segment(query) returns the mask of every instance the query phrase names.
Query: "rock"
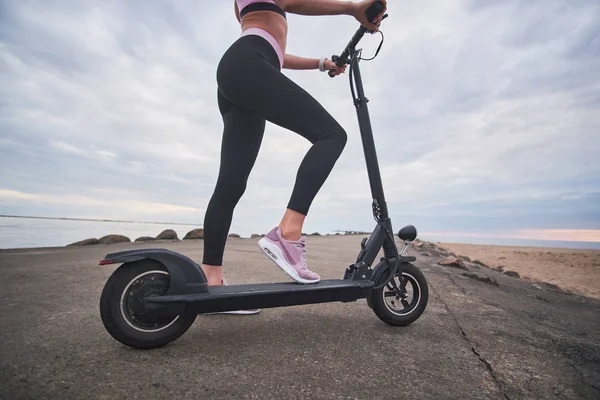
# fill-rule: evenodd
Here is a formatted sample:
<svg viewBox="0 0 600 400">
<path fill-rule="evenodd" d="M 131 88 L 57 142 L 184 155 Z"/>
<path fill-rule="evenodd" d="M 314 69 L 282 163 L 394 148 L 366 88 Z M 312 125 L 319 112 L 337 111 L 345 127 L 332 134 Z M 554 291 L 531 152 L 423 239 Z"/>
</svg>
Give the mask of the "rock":
<svg viewBox="0 0 600 400">
<path fill-rule="evenodd" d="M 480 265 L 472 263 L 473 262 L 467 262 L 466 264 L 469 268 L 480 269 L 481 267 Z"/>
<path fill-rule="evenodd" d="M 130 243 L 131 241 L 129 238 L 122 235 L 112 234 L 113 235 L 108 235 L 101 237 L 103 238 L 98 239 L 98 243 L 103 244 L 125 243 Z"/>
<path fill-rule="evenodd" d="M 178 238 L 177 234 L 174 230 L 170 229 L 167 229 L 160 233 L 156 238 L 156 239 L 161 240 L 178 240 Z"/>
<path fill-rule="evenodd" d="M 67 247 L 71 246 L 75 246 L 92 245 L 99 244 L 99 242 L 97 238 L 90 238 L 88 239 L 87 239 L 73 243 L 67 245 Z"/>
<path fill-rule="evenodd" d="M 430 253 L 424 252 L 420 252 L 421 255 L 426 257 L 430 257 L 431 256 Z"/>
<path fill-rule="evenodd" d="M 230 233 L 228 236 L 228 237 L 233 238 L 241 238 L 241 236 L 239 234 L 235 233 Z"/>
<path fill-rule="evenodd" d="M 194 229 L 190 231 L 184 236 L 183 240 L 189 240 L 200 239 L 204 239 L 204 230 L 200 228 L 201 229 Z"/>
<path fill-rule="evenodd" d="M 261 237 L 261 235 L 253 233 L 252 235 L 251 233 L 251 239 L 257 238 Z"/>
<path fill-rule="evenodd" d="M 448 266 L 463 269 L 467 269 L 462 260 L 458 259 L 459 258 L 452 256 L 450 256 L 438 262 L 440 263 L 437 263 L 444 266 Z"/>
<path fill-rule="evenodd" d="M 459 256 L 462 260 L 469 262 L 471 261 L 469 257 L 465 256 L 461 256 L 463 255 Z"/>
<path fill-rule="evenodd" d="M 133 242 L 141 242 L 152 241 L 156 240 L 156 238 L 147 236 L 143 236 L 138 238 Z"/>
<path fill-rule="evenodd" d="M 498 267 L 494 268 L 496 271 L 503 272 L 504 270 L 504 266 L 496 266 Z"/>
<path fill-rule="evenodd" d="M 478 260 L 473 260 L 472 263 L 477 264 L 484 267 L 487 267 L 487 265 L 482 262 Z"/>
<path fill-rule="evenodd" d="M 520 278 L 520 276 L 518 272 L 508 270 L 503 272 L 505 275 L 517 278 Z"/>
<path fill-rule="evenodd" d="M 499 286 L 499 283 L 493 278 L 479 273 L 471 272 L 463 272 L 462 275 L 481 281 L 485 283 L 490 284 L 495 286 Z"/>
<path fill-rule="evenodd" d="M 413 242 L 413 246 L 417 247 L 418 248 L 423 247 L 423 243 L 421 242 Z"/>
<path fill-rule="evenodd" d="M 501 260 L 505 260 L 507 258 L 505 257 L 500 257 L 497 259 Z"/>
<path fill-rule="evenodd" d="M 319 232 L 314 232 L 309 235 L 311 236 L 321 236 Z"/>
</svg>

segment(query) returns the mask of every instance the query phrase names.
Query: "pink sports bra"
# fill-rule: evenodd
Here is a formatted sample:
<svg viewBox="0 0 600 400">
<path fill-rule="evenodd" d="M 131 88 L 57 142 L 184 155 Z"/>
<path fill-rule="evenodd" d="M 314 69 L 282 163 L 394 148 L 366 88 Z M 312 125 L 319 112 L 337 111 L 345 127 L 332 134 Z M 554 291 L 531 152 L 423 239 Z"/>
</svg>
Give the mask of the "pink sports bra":
<svg viewBox="0 0 600 400">
<path fill-rule="evenodd" d="M 285 12 L 272 0 L 236 0 L 237 5 L 240 13 L 240 18 L 252 11 L 267 10 L 279 13 L 281 15 L 285 18 L 286 16 Z"/>
</svg>

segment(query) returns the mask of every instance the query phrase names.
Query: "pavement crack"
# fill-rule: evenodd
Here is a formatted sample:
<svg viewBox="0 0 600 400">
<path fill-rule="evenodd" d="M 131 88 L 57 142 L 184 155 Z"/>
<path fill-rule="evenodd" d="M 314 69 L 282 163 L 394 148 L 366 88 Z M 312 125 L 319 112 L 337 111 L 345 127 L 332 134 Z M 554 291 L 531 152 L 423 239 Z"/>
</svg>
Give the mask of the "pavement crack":
<svg viewBox="0 0 600 400">
<path fill-rule="evenodd" d="M 446 274 L 452 283 L 460 289 L 464 295 L 467 295 L 466 290 L 456 282 L 450 273 L 446 273 Z"/>
<path fill-rule="evenodd" d="M 429 286 L 436 295 L 436 296 L 444 306 L 455 322 L 463 337 L 467 342 L 472 352 L 485 367 L 488 372 L 496 384 L 501 393 L 503 394 L 506 399 L 510 400 L 510 398 L 506 392 L 504 385 L 499 379 L 496 374 L 492 366 L 477 350 L 473 342 L 469 337 L 463 328 L 460 324 L 456 316 L 447 304 L 441 297 L 434 287 L 430 284 Z M 456 285 L 452 278 L 449 279 Z"/>
</svg>

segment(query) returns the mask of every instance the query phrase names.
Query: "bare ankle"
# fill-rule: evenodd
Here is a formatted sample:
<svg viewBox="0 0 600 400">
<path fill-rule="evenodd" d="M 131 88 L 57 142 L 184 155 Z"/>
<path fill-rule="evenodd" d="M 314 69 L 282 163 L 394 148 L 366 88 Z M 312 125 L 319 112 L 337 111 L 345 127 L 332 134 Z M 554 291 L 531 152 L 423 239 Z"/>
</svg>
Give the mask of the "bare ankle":
<svg viewBox="0 0 600 400">
<path fill-rule="evenodd" d="M 218 286 L 222 285 L 222 266 L 215 266 L 203 264 L 202 269 L 207 279 L 209 286 Z"/>
<path fill-rule="evenodd" d="M 281 235 L 285 240 L 292 241 L 296 241 L 300 239 L 301 235 L 301 231 L 297 229 L 292 229 L 279 227 L 281 228 Z"/>
<path fill-rule="evenodd" d="M 286 209 L 286 211 L 279 225 L 281 232 L 282 237 L 286 240 L 292 241 L 296 241 L 301 238 L 303 224 L 306 216 L 298 212 L 290 209 Z"/>
</svg>

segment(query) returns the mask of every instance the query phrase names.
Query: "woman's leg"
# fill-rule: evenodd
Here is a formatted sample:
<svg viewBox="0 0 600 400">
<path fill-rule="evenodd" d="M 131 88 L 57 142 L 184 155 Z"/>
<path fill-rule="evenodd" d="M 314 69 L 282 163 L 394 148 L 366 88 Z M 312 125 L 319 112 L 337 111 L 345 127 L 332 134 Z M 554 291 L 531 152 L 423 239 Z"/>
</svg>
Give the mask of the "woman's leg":
<svg viewBox="0 0 600 400">
<path fill-rule="evenodd" d="M 310 141 L 312 145 L 299 166 L 293 191 L 287 208 L 306 217 L 313 200 L 327 178 L 345 146 L 347 139 L 346 132 L 336 120 L 307 92 L 280 72 L 271 60 L 252 54 L 238 60 L 231 60 L 220 68 L 218 76 L 219 84 L 224 94 L 234 103 L 275 124 L 295 132 Z M 262 50 L 261 41 L 269 47 L 268 43 L 259 37 L 254 37 L 254 43 L 247 43 L 248 47 L 255 45 L 258 51 Z M 324 75 L 318 78 L 325 79 Z"/>
<path fill-rule="evenodd" d="M 218 95 L 219 108 L 223 118 L 224 126 L 221 149 L 220 167 L 216 186 L 207 208 L 204 221 L 204 252 L 202 267 L 207 277 L 209 285 L 221 285 L 222 273 L 221 269 L 225 245 L 231 224 L 234 209 L 245 190 L 248 177 L 253 167 L 262 141 L 265 125 L 265 120 L 254 114 L 238 107 L 227 100 L 219 90 Z"/>
<path fill-rule="evenodd" d="M 280 72 L 274 51 L 265 40 L 259 37 L 246 36 L 239 41 L 236 50 L 225 56 L 218 70 L 217 79 L 223 94 L 232 102 L 273 123 L 297 133 L 313 143 L 299 166 L 293 191 L 284 216 L 279 226 L 270 231 L 259 243 L 262 250 L 274 260 L 274 262 L 296 281 L 304 283 L 314 283 L 320 280 L 319 275 L 309 270 L 306 264 L 305 242 L 300 236 L 303 221 L 308 212 L 312 202 L 328 176 L 346 144 L 347 136 L 340 124 L 308 93 Z"/>
</svg>

